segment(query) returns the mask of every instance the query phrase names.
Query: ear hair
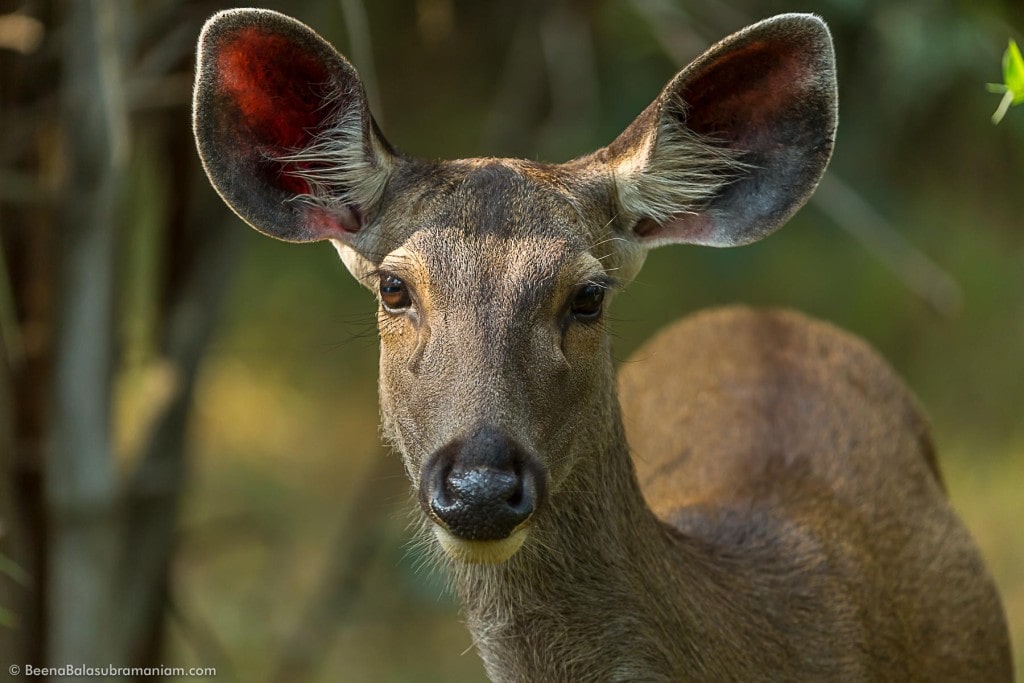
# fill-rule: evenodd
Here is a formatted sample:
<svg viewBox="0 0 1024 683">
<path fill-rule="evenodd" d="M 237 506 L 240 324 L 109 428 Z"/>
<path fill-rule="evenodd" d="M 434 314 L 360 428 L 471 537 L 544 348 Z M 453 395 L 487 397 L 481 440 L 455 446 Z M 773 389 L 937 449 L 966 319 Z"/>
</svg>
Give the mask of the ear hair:
<svg viewBox="0 0 1024 683">
<path fill-rule="evenodd" d="M 742 152 L 717 142 L 713 137 L 700 135 L 686 127 L 686 104 L 679 95 L 666 100 L 661 106 L 653 139 L 649 141 L 646 154 L 636 154 L 635 163 L 625 164 L 613 168 L 614 187 L 625 219 L 633 224 L 645 218 L 657 223 L 665 223 L 682 214 L 700 213 L 729 184 L 750 170 L 753 166 L 741 160 Z"/>
<path fill-rule="evenodd" d="M 293 152 L 278 156 L 273 159 L 289 170 L 288 175 L 303 181 L 307 188 L 306 192 L 296 194 L 288 200 L 331 211 L 340 206 L 359 207 L 375 206 L 382 196 L 393 169 L 392 154 L 379 143 L 379 132 L 364 136 L 362 112 L 357 107 L 349 106 L 326 117 L 332 124 L 317 133 L 310 144 Z M 333 93 L 326 96 L 325 101 L 351 102 L 358 101 L 358 94 L 346 93 Z"/>
</svg>

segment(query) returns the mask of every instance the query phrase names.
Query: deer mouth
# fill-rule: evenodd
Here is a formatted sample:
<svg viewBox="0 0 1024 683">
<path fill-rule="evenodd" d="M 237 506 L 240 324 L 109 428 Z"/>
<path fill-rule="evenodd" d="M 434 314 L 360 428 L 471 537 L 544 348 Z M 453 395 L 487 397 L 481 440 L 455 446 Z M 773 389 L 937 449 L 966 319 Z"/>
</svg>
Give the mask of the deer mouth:
<svg viewBox="0 0 1024 683">
<path fill-rule="evenodd" d="M 509 559 L 519 551 L 528 536 L 529 531 L 526 525 L 516 529 L 506 538 L 495 540 L 469 540 L 455 535 L 439 524 L 435 524 L 433 528 L 435 535 L 444 551 L 451 559 L 468 564 L 500 564 Z"/>
</svg>

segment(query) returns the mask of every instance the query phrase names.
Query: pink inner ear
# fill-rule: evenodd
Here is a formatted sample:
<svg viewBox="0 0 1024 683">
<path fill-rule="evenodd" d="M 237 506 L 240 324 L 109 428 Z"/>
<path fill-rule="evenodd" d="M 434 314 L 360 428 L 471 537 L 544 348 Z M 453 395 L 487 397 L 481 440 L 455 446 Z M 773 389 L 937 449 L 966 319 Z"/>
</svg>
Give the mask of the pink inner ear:
<svg viewBox="0 0 1024 683">
<path fill-rule="evenodd" d="M 704 213 L 682 213 L 661 224 L 649 219 L 642 220 L 634 229 L 635 233 L 641 240 L 650 241 L 665 240 L 676 242 L 711 245 L 715 244 L 715 231 L 711 217 Z"/>
<path fill-rule="evenodd" d="M 306 146 L 323 126 L 328 115 L 332 113 L 319 91 L 330 87 L 330 73 L 322 60 L 302 46 L 286 38 L 254 27 L 240 30 L 222 49 L 216 62 L 223 90 L 237 106 L 241 122 L 256 142 L 273 154 L 291 152 Z M 296 184 L 302 182 L 289 176 L 282 184 Z"/>
<path fill-rule="evenodd" d="M 770 131 L 763 130 L 773 125 L 783 111 L 797 104 L 811 74 L 807 63 L 800 58 L 800 52 L 774 41 L 755 41 L 741 48 L 731 51 L 707 67 L 682 93 L 691 113 L 687 118 L 687 125 L 696 132 L 733 141 L 738 147 L 756 151 L 759 138 L 771 138 Z"/>
</svg>

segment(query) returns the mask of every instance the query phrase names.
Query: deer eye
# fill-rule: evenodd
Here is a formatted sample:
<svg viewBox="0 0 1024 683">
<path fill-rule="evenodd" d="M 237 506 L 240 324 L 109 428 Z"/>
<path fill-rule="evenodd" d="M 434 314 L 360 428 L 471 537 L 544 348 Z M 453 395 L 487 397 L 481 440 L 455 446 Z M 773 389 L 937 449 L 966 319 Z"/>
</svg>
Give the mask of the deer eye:
<svg viewBox="0 0 1024 683">
<path fill-rule="evenodd" d="M 403 280 L 396 276 L 390 274 L 382 273 L 380 277 L 380 281 L 379 290 L 382 303 L 385 309 L 390 312 L 400 312 L 411 305 L 411 298 L 407 287 Z"/>
<path fill-rule="evenodd" d="M 605 293 L 605 288 L 600 285 L 591 283 L 581 286 L 577 291 L 571 303 L 570 308 L 572 315 L 578 320 L 586 322 L 595 320 L 600 316 Z"/>
</svg>

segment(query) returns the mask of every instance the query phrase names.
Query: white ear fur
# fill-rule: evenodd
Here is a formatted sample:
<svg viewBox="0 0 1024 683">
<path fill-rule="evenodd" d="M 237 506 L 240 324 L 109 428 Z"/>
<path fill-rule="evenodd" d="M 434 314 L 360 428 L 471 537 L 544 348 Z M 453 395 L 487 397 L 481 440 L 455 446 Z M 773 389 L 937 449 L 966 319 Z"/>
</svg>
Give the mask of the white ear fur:
<svg viewBox="0 0 1024 683">
<path fill-rule="evenodd" d="M 277 161 L 291 168 L 290 174 L 306 183 L 309 191 L 297 195 L 291 200 L 321 207 L 327 211 L 339 206 L 375 206 L 383 194 L 394 165 L 392 156 L 373 133 L 364 141 L 364 124 L 361 112 L 357 107 L 350 107 L 346 110 L 339 112 L 334 123 L 318 133 L 311 143 L 302 149 L 276 157 Z M 353 96 L 327 96 L 327 101 L 351 102 Z"/>
<path fill-rule="evenodd" d="M 681 122 L 685 120 L 685 105 L 678 97 L 664 104 L 670 111 L 664 112 L 652 134 L 634 153 L 620 160 L 613 168 L 617 199 L 627 221 L 637 225 L 646 219 L 653 224 L 663 225 L 688 214 L 697 225 L 699 216 L 727 184 L 741 176 L 751 167 L 741 160 L 739 152 L 694 133 Z M 680 240 L 676 237 L 665 236 L 649 239 L 650 246 Z M 700 244 L 700 235 L 694 230 L 687 241 Z"/>
</svg>

